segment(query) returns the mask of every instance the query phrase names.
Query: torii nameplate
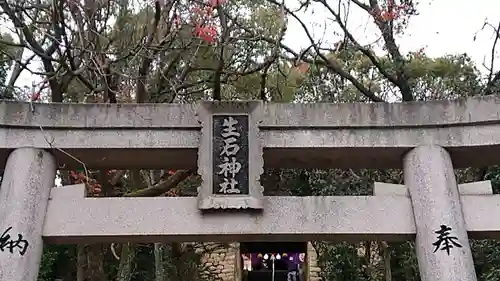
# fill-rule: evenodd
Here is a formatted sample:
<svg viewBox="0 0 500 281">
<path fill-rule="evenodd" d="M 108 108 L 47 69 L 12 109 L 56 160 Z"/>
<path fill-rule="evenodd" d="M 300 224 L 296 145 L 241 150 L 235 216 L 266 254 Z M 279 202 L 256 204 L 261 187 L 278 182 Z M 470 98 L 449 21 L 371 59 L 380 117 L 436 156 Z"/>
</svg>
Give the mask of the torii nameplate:
<svg viewBox="0 0 500 281">
<path fill-rule="evenodd" d="M 263 172 L 263 147 L 261 138 L 259 134 L 259 124 L 261 120 L 262 101 L 243 101 L 213 102 L 205 101 L 200 103 L 197 109 L 197 117 L 202 126 L 200 143 L 198 153 L 198 172 L 201 176 L 202 183 L 198 190 L 198 206 L 200 210 L 223 209 L 262 209 L 263 188 L 260 183 L 260 177 Z"/>
</svg>

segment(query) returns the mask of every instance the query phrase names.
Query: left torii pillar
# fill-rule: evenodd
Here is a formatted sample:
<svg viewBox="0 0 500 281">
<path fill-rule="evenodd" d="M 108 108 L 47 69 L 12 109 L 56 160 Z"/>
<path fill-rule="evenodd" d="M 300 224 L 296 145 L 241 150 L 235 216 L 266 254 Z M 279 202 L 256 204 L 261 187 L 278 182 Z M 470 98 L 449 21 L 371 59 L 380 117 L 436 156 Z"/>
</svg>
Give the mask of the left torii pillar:
<svg viewBox="0 0 500 281">
<path fill-rule="evenodd" d="M 45 150 L 36 148 L 20 148 L 13 151 L 8 157 L 0 189 L 0 280 L 17 281 L 36 281 L 38 274 L 43 250 L 42 231 L 51 188 L 53 187 L 56 173 L 56 162 L 54 156 Z"/>
</svg>

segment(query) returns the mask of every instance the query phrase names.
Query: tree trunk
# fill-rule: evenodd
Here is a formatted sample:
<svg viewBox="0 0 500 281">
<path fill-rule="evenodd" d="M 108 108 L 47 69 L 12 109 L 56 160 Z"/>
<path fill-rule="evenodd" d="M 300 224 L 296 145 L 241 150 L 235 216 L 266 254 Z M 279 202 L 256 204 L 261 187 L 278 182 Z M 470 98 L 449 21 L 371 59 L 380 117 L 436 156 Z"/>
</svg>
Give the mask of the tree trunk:
<svg viewBox="0 0 500 281">
<path fill-rule="evenodd" d="M 183 252 L 181 243 L 173 242 L 172 244 L 171 242 L 172 254 L 172 259 L 176 269 L 176 271 L 173 277 L 173 281 L 184 281 L 184 274 L 185 268 L 183 264 L 183 261 L 182 256 Z"/>
<path fill-rule="evenodd" d="M 373 280 L 373 270 L 371 252 L 372 254 L 371 241 L 366 241 L 362 244 L 364 244 L 365 251 L 364 255 L 365 263 L 365 274 L 368 276 L 369 280 Z"/>
<path fill-rule="evenodd" d="M 117 277 L 117 281 L 130 281 L 132 277 L 132 263 L 135 257 L 135 245 L 130 243 L 124 243 L 126 244 L 122 244 L 122 248 L 121 252 L 120 263 L 118 272 Z"/>
<path fill-rule="evenodd" d="M 387 242 L 383 241 L 379 243 L 379 245 L 382 250 L 383 256 L 385 277 L 385 281 L 392 281 L 391 263 L 391 257 L 389 247 Z"/>
<path fill-rule="evenodd" d="M 77 245 L 77 281 L 85 281 L 85 270 L 86 266 L 85 249 L 85 245 L 84 245 L 81 244 Z"/>
<path fill-rule="evenodd" d="M 84 280 L 89 281 L 107 281 L 107 277 L 104 268 L 104 261 L 103 246 L 105 245 L 99 244 L 95 244 L 91 245 L 87 245 L 85 248 L 87 259 L 87 268 Z"/>
<path fill-rule="evenodd" d="M 163 258 L 163 247 L 161 243 L 154 243 L 154 248 L 155 268 L 155 281 L 165 281 L 164 271 Z"/>
</svg>

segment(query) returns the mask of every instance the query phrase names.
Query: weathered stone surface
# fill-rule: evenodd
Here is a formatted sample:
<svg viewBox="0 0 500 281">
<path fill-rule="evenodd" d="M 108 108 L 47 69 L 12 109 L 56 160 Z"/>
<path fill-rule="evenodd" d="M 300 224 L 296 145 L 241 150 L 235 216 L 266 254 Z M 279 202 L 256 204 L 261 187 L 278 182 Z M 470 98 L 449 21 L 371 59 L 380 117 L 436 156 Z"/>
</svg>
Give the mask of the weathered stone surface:
<svg viewBox="0 0 500 281">
<path fill-rule="evenodd" d="M 19 281 L 36 281 L 43 248 L 42 237 L 42 232 L 45 214 L 49 198 L 50 190 L 53 185 L 56 171 L 56 163 L 54 157 L 44 150 L 31 148 L 20 148 L 15 150 L 10 154 L 0 189 L 0 269 L 0 280 Z M 3 241 L 8 234 L 10 238 Z M 7 234 L 3 232 L 9 230 Z"/>
<path fill-rule="evenodd" d="M 442 147 L 434 146 L 422 146 L 414 149 L 405 156 L 404 163 L 404 181 L 410 193 L 416 225 L 416 250 L 421 278 L 425 281 L 445 281 L 456 280 L 477 281 L 471 250 L 469 244 L 466 226 L 460 202 L 459 194 L 452 164 L 449 154 Z"/>
<path fill-rule="evenodd" d="M 379 128 L 408 126 L 413 127 L 433 127 L 447 125 L 457 125 L 497 123 L 500 118 L 500 98 L 496 95 L 491 95 L 464 99 L 398 103 L 324 103 L 304 104 L 282 103 L 266 103 L 263 108 L 262 115 L 262 128 L 275 128 L 292 127 L 298 129 L 305 127 L 354 127 Z M 64 129 L 100 128 L 117 129 L 145 128 L 200 129 L 200 125 L 195 117 L 197 104 L 111 104 L 35 103 L 35 114 L 31 114 L 30 104 L 26 102 L 0 101 L 0 124 L 11 127 L 36 127 L 40 126 Z"/>
<path fill-rule="evenodd" d="M 279 241 L 344 240 L 355 241 L 372 240 L 397 241 L 413 239 L 415 233 L 415 226 L 410 198 L 402 196 L 347 196 L 305 197 L 264 197 L 264 213 L 257 214 L 225 213 L 202 215 L 197 208 L 197 198 L 193 197 L 171 198 L 167 197 L 155 198 L 84 198 L 84 186 L 57 187 L 52 189 L 43 232 L 46 240 L 53 243 L 76 243 L 84 241 L 120 241 L 155 242 L 159 240 L 180 241 L 216 241 L 220 242 L 245 241 Z M 500 213 L 500 195 L 465 195 L 460 197 L 464 216 L 469 235 L 474 238 L 500 238 L 500 221 L 490 215 L 494 213 Z M 158 221 L 158 214 L 169 214 Z"/>
<path fill-rule="evenodd" d="M 111 240 L 142 241 L 166 240 L 175 241 L 215 241 L 219 242 L 272 240 L 279 241 L 323 239 L 329 240 L 360 239 L 371 237 L 394 239 L 410 239 L 415 232 L 411 216 L 411 205 L 408 198 L 401 197 L 379 196 L 299 197 L 264 197 L 264 212 L 260 214 L 246 213 L 219 213 L 203 214 L 197 209 L 197 197 L 121 198 L 84 198 L 84 186 L 67 186 L 52 189 L 44 230 L 44 239 L 53 243 L 70 243 Z M 169 214 L 158 221 L 158 214 Z M 376 223 L 366 224 L 367 219 Z"/>
<path fill-rule="evenodd" d="M 238 257 L 239 249 L 238 251 L 239 243 L 232 243 L 227 246 L 221 244 L 209 242 L 204 244 L 208 250 L 211 246 L 214 250 L 213 251 L 209 250 L 202 257 L 202 270 L 205 270 L 207 275 L 211 275 L 220 278 L 221 281 L 239 281 L 237 279 L 239 275 L 236 271 L 237 270 L 236 263 Z"/>
<path fill-rule="evenodd" d="M 458 187 L 458 191 L 460 195 L 493 195 L 493 190 L 491 185 L 491 181 L 487 180 L 485 181 L 473 182 L 469 183 L 459 184 Z M 373 193 L 375 196 L 394 195 L 406 196 L 409 197 L 409 193 L 408 189 L 405 185 L 385 183 L 375 182 L 374 185 Z"/>
<path fill-rule="evenodd" d="M 306 259 L 307 257 L 306 270 L 306 278 L 310 281 L 321 279 L 321 269 L 318 264 L 317 259 L 318 258 L 317 253 L 313 246 L 311 242 L 308 242 L 307 247 L 307 252 Z"/>
<path fill-rule="evenodd" d="M 401 167 L 402 156 L 411 148 L 432 143 L 448 149 L 456 167 L 483 166 L 500 163 L 500 106 L 500 97 L 489 96 L 462 100 L 386 104 L 382 103 L 326 104 L 266 104 L 263 108 L 262 123 L 260 127 L 264 150 L 264 159 L 266 167 L 369 168 Z M 0 166 L 12 148 L 30 146 L 49 149 L 52 145 L 64 149 L 90 166 L 97 168 L 196 168 L 197 156 L 201 128 L 195 117 L 195 105 L 175 104 L 116 104 L 35 104 L 35 113 L 31 115 L 28 103 L 1 102 L 0 107 L 0 161 Z M 56 152 L 57 160 L 67 168 L 82 166 L 62 152 Z"/>
</svg>

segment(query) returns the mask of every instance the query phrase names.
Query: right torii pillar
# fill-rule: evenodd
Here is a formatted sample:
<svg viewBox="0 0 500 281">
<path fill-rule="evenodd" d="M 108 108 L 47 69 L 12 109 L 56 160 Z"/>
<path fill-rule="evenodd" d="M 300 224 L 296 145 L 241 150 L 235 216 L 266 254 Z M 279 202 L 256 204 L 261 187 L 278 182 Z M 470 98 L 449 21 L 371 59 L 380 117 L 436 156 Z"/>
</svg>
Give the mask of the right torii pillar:
<svg viewBox="0 0 500 281">
<path fill-rule="evenodd" d="M 414 148 L 404 157 L 404 178 L 405 184 L 408 188 L 413 208 L 416 227 L 416 252 L 422 281 L 476 281 L 477 279 L 460 201 L 458 187 L 449 153 L 442 147 L 431 145 Z"/>
</svg>

